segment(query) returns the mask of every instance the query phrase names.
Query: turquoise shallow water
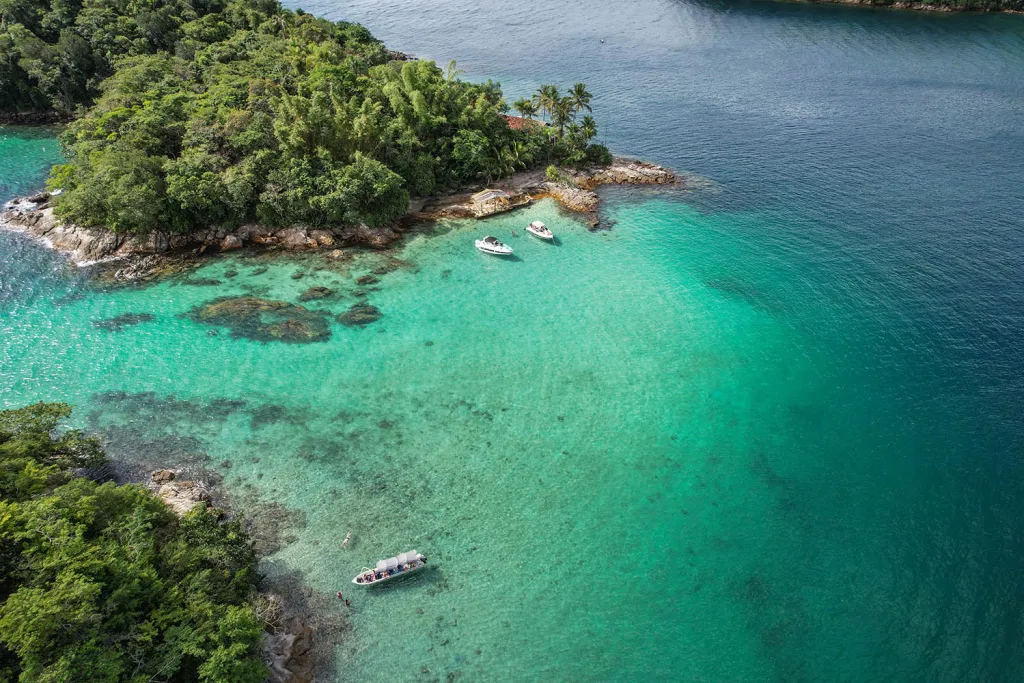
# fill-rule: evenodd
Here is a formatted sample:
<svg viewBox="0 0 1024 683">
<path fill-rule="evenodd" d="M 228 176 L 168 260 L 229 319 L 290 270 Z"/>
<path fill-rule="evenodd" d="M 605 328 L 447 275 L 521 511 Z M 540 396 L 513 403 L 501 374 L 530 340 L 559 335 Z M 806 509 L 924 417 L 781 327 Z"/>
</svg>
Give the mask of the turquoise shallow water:
<svg viewBox="0 0 1024 683">
<path fill-rule="evenodd" d="M 615 190 L 605 195 L 609 232 L 593 233 L 549 203 L 482 223 L 448 223 L 409 238 L 394 256 L 366 253 L 339 267 L 312 260 L 266 261 L 238 256 L 212 262 L 189 279 L 218 280 L 207 287 L 172 281 L 141 289 L 99 292 L 48 252 L 20 237 L 0 233 L 0 404 L 40 399 L 72 401 L 81 425 L 103 431 L 113 451 L 148 463 L 205 456 L 246 509 L 274 500 L 305 515 L 264 569 L 271 574 L 301 571 L 314 589 L 331 595 L 366 563 L 415 546 L 436 568 L 393 588 L 357 594 L 337 652 L 338 680 L 1016 681 L 1022 659 L 1022 514 L 1024 270 L 1019 183 L 1024 147 L 1024 33 L 1018 18 L 921 16 L 804 6 L 640 3 L 626 15 L 610 6 L 582 7 L 530 4 L 485 12 L 457 3 L 357 3 L 345 10 L 397 48 L 460 60 L 473 77 L 499 76 L 509 90 L 581 75 L 596 93 L 606 136 L 615 147 L 710 176 L 718 189 L 674 196 Z M 356 278 L 384 265 L 399 266 L 366 292 L 384 318 L 360 330 L 332 323 L 329 342 L 307 345 L 261 344 L 198 324 L 180 315 L 214 297 L 248 293 L 291 301 L 313 284 L 337 288 L 342 298 L 309 304 L 336 314 L 358 301 Z M 0 142 L 0 185 L 8 196 L 35 186 L 56 152 L 49 137 L 8 130 Z M 520 258 L 502 262 L 473 251 L 472 239 L 489 232 L 511 243 Z M 538 217 L 560 234 L 559 246 L 510 235 Z M 156 319 L 112 333 L 91 323 L 125 313 L 151 313 Z"/>
</svg>

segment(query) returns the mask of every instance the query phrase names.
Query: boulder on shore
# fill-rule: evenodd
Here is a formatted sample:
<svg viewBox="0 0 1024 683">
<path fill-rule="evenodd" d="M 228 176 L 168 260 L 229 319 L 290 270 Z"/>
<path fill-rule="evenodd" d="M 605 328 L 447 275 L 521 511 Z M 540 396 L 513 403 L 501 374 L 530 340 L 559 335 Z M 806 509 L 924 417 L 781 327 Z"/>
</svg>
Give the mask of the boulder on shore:
<svg viewBox="0 0 1024 683">
<path fill-rule="evenodd" d="M 220 247 L 221 251 L 228 251 L 241 248 L 243 246 L 243 242 L 241 238 L 234 234 L 228 234 L 220 241 Z"/>
<path fill-rule="evenodd" d="M 548 183 L 547 188 L 548 193 L 569 210 L 580 213 L 590 213 L 597 210 L 600 200 L 596 193 L 590 190 L 553 183 Z"/>
<path fill-rule="evenodd" d="M 194 481 L 182 481 L 177 479 L 177 472 L 167 469 L 155 470 L 151 475 L 151 483 L 150 487 L 161 500 L 166 504 L 179 516 L 183 516 L 187 514 L 198 505 L 209 506 L 210 495 L 203 483 Z"/>
</svg>

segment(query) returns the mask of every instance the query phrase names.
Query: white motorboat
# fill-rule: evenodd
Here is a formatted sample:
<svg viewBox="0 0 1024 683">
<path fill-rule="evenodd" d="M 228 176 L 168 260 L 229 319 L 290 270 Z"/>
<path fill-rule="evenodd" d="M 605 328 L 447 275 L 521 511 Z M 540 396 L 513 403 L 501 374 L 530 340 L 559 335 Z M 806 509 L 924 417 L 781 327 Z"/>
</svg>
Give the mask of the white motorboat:
<svg viewBox="0 0 1024 683">
<path fill-rule="evenodd" d="M 482 252 L 495 255 L 503 256 L 512 255 L 513 251 L 512 249 L 495 238 L 487 235 L 484 239 L 475 241 L 476 248 Z"/>
<path fill-rule="evenodd" d="M 367 586 L 381 584 L 419 571 L 427 567 L 427 557 L 414 550 L 377 562 L 375 569 L 365 568 L 351 581 L 356 585 Z"/>
<path fill-rule="evenodd" d="M 551 241 L 554 237 L 553 233 L 547 228 L 543 222 L 539 221 L 534 221 L 525 228 L 528 232 L 541 239 Z"/>
</svg>

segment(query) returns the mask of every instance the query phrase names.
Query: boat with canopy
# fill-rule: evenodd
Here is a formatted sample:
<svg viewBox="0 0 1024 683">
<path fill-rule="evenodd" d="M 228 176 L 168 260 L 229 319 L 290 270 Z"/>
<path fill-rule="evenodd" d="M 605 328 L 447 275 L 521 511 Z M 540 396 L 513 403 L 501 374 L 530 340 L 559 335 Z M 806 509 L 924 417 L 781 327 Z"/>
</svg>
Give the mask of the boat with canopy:
<svg viewBox="0 0 1024 683">
<path fill-rule="evenodd" d="M 525 228 L 528 232 L 541 239 L 549 241 L 553 240 L 554 236 L 550 229 L 548 229 L 542 221 L 534 221 Z"/>
<path fill-rule="evenodd" d="M 512 249 L 492 236 L 489 235 L 481 240 L 476 240 L 475 245 L 478 250 L 485 253 L 500 256 L 505 256 L 512 255 L 513 251 Z"/>
<path fill-rule="evenodd" d="M 351 582 L 357 585 L 362 586 L 375 585 L 414 573 L 426 567 L 427 563 L 427 557 L 413 550 L 378 562 L 375 568 L 364 568 Z"/>
</svg>

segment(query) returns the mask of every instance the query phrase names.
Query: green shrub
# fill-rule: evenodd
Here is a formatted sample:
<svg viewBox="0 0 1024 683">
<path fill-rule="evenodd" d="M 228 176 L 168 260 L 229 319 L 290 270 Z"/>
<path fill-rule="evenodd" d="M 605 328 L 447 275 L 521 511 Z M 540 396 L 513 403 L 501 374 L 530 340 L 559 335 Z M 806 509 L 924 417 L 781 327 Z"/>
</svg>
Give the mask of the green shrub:
<svg viewBox="0 0 1024 683">
<path fill-rule="evenodd" d="M 57 432 L 70 413 L 69 405 L 39 403 L 26 408 L 0 412 L 0 680 L 45 681 L 133 681 L 156 680 L 258 683 L 268 674 L 258 655 L 263 629 L 251 606 L 256 580 L 256 561 L 250 542 L 238 522 L 220 523 L 216 514 L 200 506 L 180 520 L 164 503 L 140 486 L 100 484 L 73 474 L 72 469 L 102 464 L 104 457 L 97 441 L 75 430 Z"/>
</svg>

